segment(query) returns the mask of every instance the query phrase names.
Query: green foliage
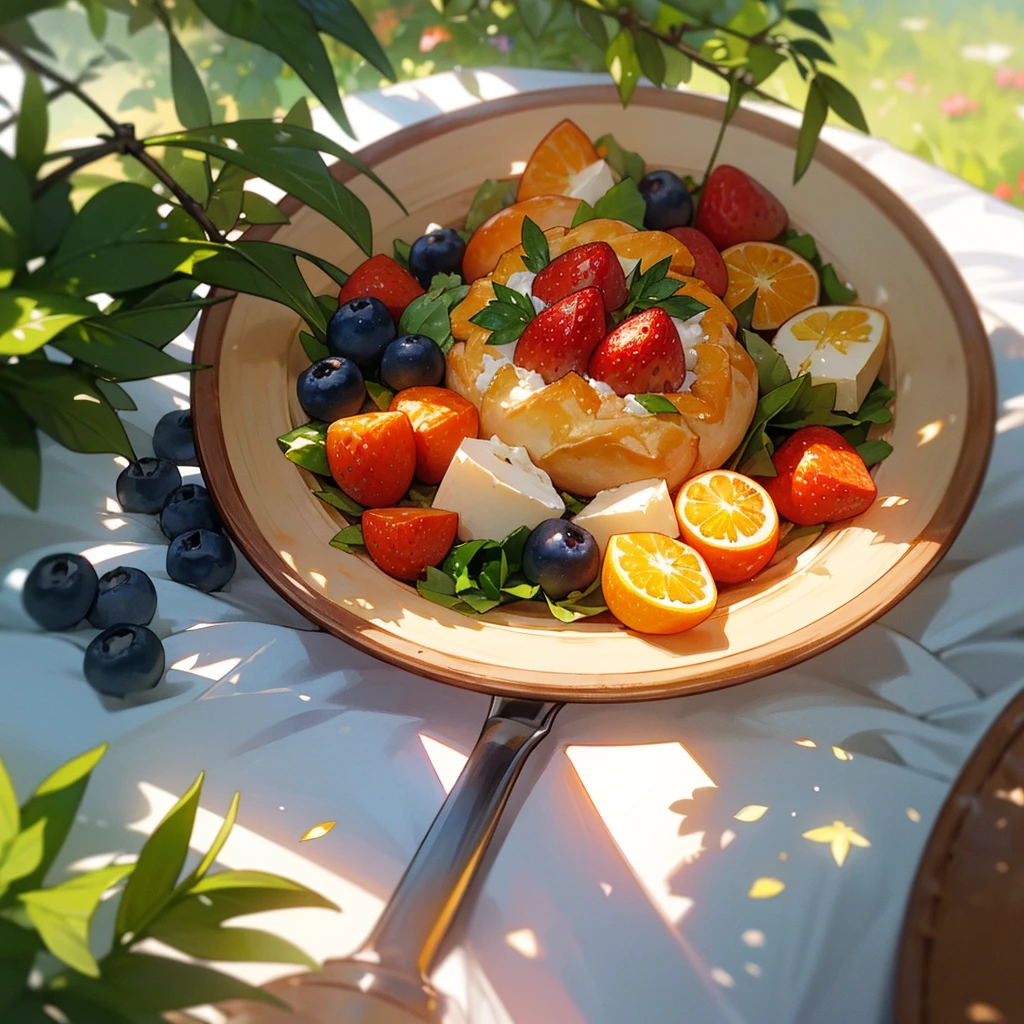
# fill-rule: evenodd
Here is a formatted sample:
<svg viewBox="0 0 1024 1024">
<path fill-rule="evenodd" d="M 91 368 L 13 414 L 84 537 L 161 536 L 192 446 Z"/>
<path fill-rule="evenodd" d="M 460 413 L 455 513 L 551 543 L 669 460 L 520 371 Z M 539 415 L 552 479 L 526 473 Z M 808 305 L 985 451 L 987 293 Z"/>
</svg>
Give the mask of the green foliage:
<svg viewBox="0 0 1024 1024">
<path fill-rule="evenodd" d="M 6 770 L 0 760 L 0 1014 L 3 1020 L 45 1021 L 42 1005 L 57 1006 L 73 1024 L 159 1024 L 163 1012 L 233 998 L 279 1003 L 272 995 L 200 963 L 186 963 L 140 952 L 139 945 L 150 937 L 198 960 L 290 963 L 316 970 L 317 964 L 303 950 L 272 934 L 252 928 L 223 927 L 237 917 L 300 906 L 338 910 L 333 903 L 299 883 L 262 871 L 228 871 L 209 873 L 236 820 L 240 794 L 235 794 L 218 836 L 193 870 L 182 877 L 201 793 L 202 775 L 171 809 L 145 843 L 136 863 L 108 865 L 47 886 L 43 881 L 65 841 L 91 773 L 106 749 L 104 745 L 80 755 L 49 776 L 20 808 Z M 91 925 L 101 901 L 120 887 L 115 932 L 109 950 L 98 955 Z M 28 977 L 35 967 L 44 969 L 42 988 L 29 988 Z M 37 963 L 43 950 L 56 960 Z"/>
</svg>

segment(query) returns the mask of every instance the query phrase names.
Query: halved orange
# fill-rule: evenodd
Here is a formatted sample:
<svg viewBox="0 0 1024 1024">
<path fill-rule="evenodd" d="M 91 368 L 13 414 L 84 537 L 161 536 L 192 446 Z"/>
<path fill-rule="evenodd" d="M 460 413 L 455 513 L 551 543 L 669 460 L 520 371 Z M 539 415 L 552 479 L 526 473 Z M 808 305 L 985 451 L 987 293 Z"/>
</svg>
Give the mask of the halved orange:
<svg viewBox="0 0 1024 1024">
<path fill-rule="evenodd" d="M 625 625 L 640 632 L 655 634 L 673 634 L 695 627 L 713 612 L 717 599 L 715 582 L 703 557 L 691 546 L 658 533 L 632 533 L 611 536 L 602 567 L 602 591 L 609 610 Z"/>
<path fill-rule="evenodd" d="M 571 184 L 571 177 L 599 159 L 597 152 L 587 135 L 571 120 L 565 119 L 559 123 L 543 138 L 530 157 L 523 172 L 517 195 L 519 201 L 542 195 L 565 195 Z"/>
<path fill-rule="evenodd" d="M 676 498 L 676 513 L 683 539 L 703 556 L 715 581 L 722 583 L 736 583 L 748 580 L 768 564 L 777 549 L 779 533 L 779 518 L 771 498 L 762 486 L 746 476 L 726 469 L 716 469 L 701 474 L 684 483 Z"/>
<path fill-rule="evenodd" d="M 558 226 L 569 228 L 581 200 L 565 196 L 553 195 L 540 195 L 514 204 L 496 213 L 477 228 L 468 242 L 463 258 L 463 275 L 468 283 L 491 272 L 503 254 L 521 243 L 522 222 L 528 217 L 543 230 Z"/>
<path fill-rule="evenodd" d="M 767 242 L 745 242 L 725 249 L 722 254 L 728 273 L 728 287 L 724 298 L 727 306 L 732 310 L 749 297 L 756 289 L 758 293 L 751 322 L 754 330 L 775 329 L 795 314 L 817 303 L 819 288 L 818 274 L 810 262 L 787 247 Z"/>
</svg>

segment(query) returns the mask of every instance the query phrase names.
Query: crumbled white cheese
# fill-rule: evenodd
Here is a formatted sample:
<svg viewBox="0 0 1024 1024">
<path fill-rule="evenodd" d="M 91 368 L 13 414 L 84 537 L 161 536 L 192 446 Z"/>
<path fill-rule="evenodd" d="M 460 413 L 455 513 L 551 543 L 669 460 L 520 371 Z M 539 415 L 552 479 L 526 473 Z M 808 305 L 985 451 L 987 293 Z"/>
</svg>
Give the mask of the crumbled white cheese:
<svg viewBox="0 0 1024 1024">
<path fill-rule="evenodd" d="M 625 276 L 628 279 L 633 270 L 640 264 L 641 260 L 638 258 L 634 258 L 618 256 L 618 260 Z"/>
<path fill-rule="evenodd" d="M 518 378 L 517 384 L 511 389 L 506 400 L 501 403 L 503 408 L 510 408 L 546 387 L 543 377 L 535 371 L 516 366 L 514 368 Z"/>
<path fill-rule="evenodd" d="M 517 271 L 510 275 L 506 283 L 507 287 L 520 293 L 526 296 L 532 296 L 532 286 L 536 275 L 530 271 L 524 270 L 522 271 Z"/>
<path fill-rule="evenodd" d="M 571 176 L 568 191 L 569 196 L 580 199 L 593 206 L 616 184 L 611 167 L 603 159 L 599 159 Z"/>
<path fill-rule="evenodd" d="M 599 395 L 603 396 L 615 394 L 614 390 L 610 385 L 603 381 L 593 379 L 586 375 L 584 378 L 593 390 Z"/>
<path fill-rule="evenodd" d="M 688 369 L 683 383 L 676 393 L 688 392 L 691 390 L 693 383 L 697 380 L 697 376 L 695 373 Z"/>
<path fill-rule="evenodd" d="M 476 387 L 481 393 L 486 392 L 500 368 L 510 361 L 500 350 L 493 355 L 485 352 L 482 359 L 483 369 L 476 379 L 475 383 Z"/>
<path fill-rule="evenodd" d="M 684 356 L 686 368 L 688 372 L 695 369 L 698 359 L 698 354 L 695 347 L 684 347 Z"/>
</svg>

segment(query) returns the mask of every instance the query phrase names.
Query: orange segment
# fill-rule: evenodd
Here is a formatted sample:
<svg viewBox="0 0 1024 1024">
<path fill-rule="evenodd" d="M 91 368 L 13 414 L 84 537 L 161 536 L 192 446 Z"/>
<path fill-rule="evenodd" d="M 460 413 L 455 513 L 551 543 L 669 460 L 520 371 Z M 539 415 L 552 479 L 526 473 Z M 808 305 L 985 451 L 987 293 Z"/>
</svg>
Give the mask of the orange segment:
<svg viewBox="0 0 1024 1024">
<path fill-rule="evenodd" d="M 467 244 L 463 260 L 463 276 L 470 282 L 491 272 L 503 254 L 521 243 L 522 225 L 527 216 L 543 230 L 555 227 L 569 228 L 581 200 L 559 195 L 542 195 L 518 202 L 496 213 L 477 228 Z"/>
<path fill-rule="evenodd" d="M 817 303 L 819 288 L 818 274 L 810 262 L 784 246 L 766 242 L 744 242 L 724 250 L 722 254 L 728 273 L 728 287 L 724 302 L 732 310 L 757 289 L 758 293 L 751 322 L 754 330 L 775 329 L 795 314 Z"/>
<path fill-rule="evenodd" d="M 696 476 L 684 484 L 676 497 L 676 512 L 683 538 L 704 557 L 715 580 L 722 583 L 737 583 L 750 579 L 770 561 L 777 547 L 779 534 L 779 517 L 766 490 L 747 476 L 725 469 L 717 469 Z"/>
<path fill-rule="evenodd" d="M 691 546 L 658 533 L 633 533 L 612 536 L 608 544 L 602 570 L 602 589 L 608 609 L 626 626 L 641 632 L 656 634 L 678 633 L 696 626 L 713 612 L 717 599 L 715 583 L 702 556 Z"/>
<path fill-rule="evenodd" d="M 563 195 L 567 193 L 571 183 L 571 177 L 599 159 L 598 155 L 590 140 L 582 130 L 570 120 L 566 119 L 555 126 L 542 140 L 532 154 L 523 172 L 517 196 L 519 201 L 542 195 Z"/>
<path fill-rule="evenodd" d="M 691 275 L 694 269 L 694 260 L 688 249 L 679 241 L 664 231 L 633 231 L 609 240 L 609 244 L 621 258 L 641 259 L 640 268 L 642 273 L 666 257 L 671 259 L 670 272 L 683 275 Z"/>
</svg>

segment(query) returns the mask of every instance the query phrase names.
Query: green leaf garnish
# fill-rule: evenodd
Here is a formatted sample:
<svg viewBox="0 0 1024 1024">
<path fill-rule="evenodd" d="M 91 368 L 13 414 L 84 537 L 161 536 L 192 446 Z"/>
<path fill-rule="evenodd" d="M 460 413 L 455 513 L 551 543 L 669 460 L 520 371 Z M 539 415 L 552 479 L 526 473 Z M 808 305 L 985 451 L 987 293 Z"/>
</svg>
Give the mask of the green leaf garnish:
<svg viewBox="0 0 1024 1024">
<path fill-rule="evenodd" d="M 286 457 L 297 465 L 320 476 L 331 477 L 326 455 L 326 435 L 328 424 L 316 421 L 312 421 L 284 434 L 277 438 L 277 444 Z"/>
<path fill-rule="evenodd" d="M 299 331 L 299 340 L 305 353 L 311 362 L 315 362 L 330 355 L 325 344 L 308 332 L 304 331 Z"/>
<path fill-rule="evenodd" d="M 744 300 L 732 309 L 732 314 L 736 317 L 739 329 L 751 330 L 751 320 L 756 302 L 758 291 L 755 287 L 755 290 Z"/>
<path fill-rule="evenodd" d="M 370 399 L 374 402 L 381 411 L 388 411 L 391 402 L 395 393 L 385 386 L 376 382 L 367 380 L 365 386 Z"/>
<path fill-rule="evenodd" d="M 434 340 L 445 355 L 455 342 L 451 332 L 450 311 L 465 297 L 469 289 L 456 274 L 439 274 L 434 276 L 427 292 L 413 300 L 406 308 L 400 319 L 397 330 L 399 336 L 416 333 L 422 334 Z"/>
<path fill-rule="evenodd" d="M 893 449 L 891 444 L 881 439 L 873 439 L 856 446 L 856 450 L 863 460 L 866 466 L 870 467 L 882 461 L 892 453 Z"/>
<path fill-rule="evenodd" d="M 639 230 L 643 228 L 646 204 L 633 178 L 625 178 L 605 193 L 594 205 L 595 217 L 615 219 L 625 221 Z"/>
<path fill-rule="evenodd" d="M 577 208 L 571 223 L 571 228 L 574 228 L 590 220 L 595 219 L 597 215 L 593 207 L 585 200 L 581 200 Z"/>
<path fill-rule="evenodd" d="M 527 270 L 537 275 L 551 260 L 548 242 L 541 228 L 531 219 L 527 217 L 523 220 L 521 235 L 522 244 L 524 249 L 523 262 Z"/>
<path fill-rule="evenodd" d="M 465 223 L 465 231 L 472 232 L 484 222 L 502 209 L 514 203 L 518 189 L 518 180 L 499 180 L 487 179 L 480 186 L 471 204 Z"/>
<path fill-rule="evenodd" d="M 759 393 L 763 395 L 786 383 L 792 378 L 784 358 L 776 350 L 753 331 L 741 328 L 739 332 L 739 338 L 757 365 L 759 381 Z"/>
<path fill-rule="evenodd" d="M 685 320 L 707 309 L 706 305 L 691 296 L 678 296 L 674 294 L 682 286 L 681 282 L 667 276 L 671 262 L 671 257 L 666 257 L 641 273 L 639 261 L 628 279 L 629 295 L 623 310 L 616 316 L 620 322 L 634 312 L 648 309 L 656 305 L 664 308 L 669 315 Z"/>
<path fill-rule="evenodd" d="M 393 257 L 395 261 L 405 269 L 409 270 L 409 255 L 411 248 L 411 244 L 401 239 L 397 238 L 393 240 Z"/>
<path fill-rule="evenodd" d="M 857 297 L 857 291 L 851 286 L 840 281 L 832 264 L 828 264 L 821 268 L 821 282 L 822 288 L 831 303 L 836 304 L 847 304 L 853 302 Z"/>
<path fill-rule="evenodd" d="M 527 325 L 533 320 L 536 314 L 531 300 L 524 295 L 497 282 L 492 282 L 495 297 L 469 321 L 492 332 L 485 342 L 489 345 L 501 345 L 508 344 L 518 339 Z"/>
<path fill-rule="evenodd" d="M 321 490 L 314 492 L 314 496 L 318 498 L 326 504 L 337 509 L 347 515 L 359 519 L 365 510 L 363 506 L 356 502 L 337 487 L 332 485 L 327 485 Z"/>
<path fill-rule="evenodd" d="M 573 516 L 578 515 L 586 506 L 585 502 L 567 492 L 563 491 L 559 493 L 565 505 L 566 511 Z"/>
<path fill-rule="evenodd" d="M 680 411 L 662 394 L 652 393 L 634 395 L 634 400 L 648 411 L 652 413 L 672 413 L 678 415 Z"/>
<path fill-rule="evenodd" d="M 629 151 L 622 147 L 612 134 L 606 134 L 594 141 L 594 146 L 598 153 L 609 165 L 621 179 L 630 178 L 638 184 L 645 174 L 645 163 L 642 157 L 637 153 Z"/>
<path fill-rule="evenodd" d="M 361 524 L 352 524 L 338 532 L 329 542 L 330 546 L 351 553 L 356 546 L 365 547 Z"/>
</svg>

